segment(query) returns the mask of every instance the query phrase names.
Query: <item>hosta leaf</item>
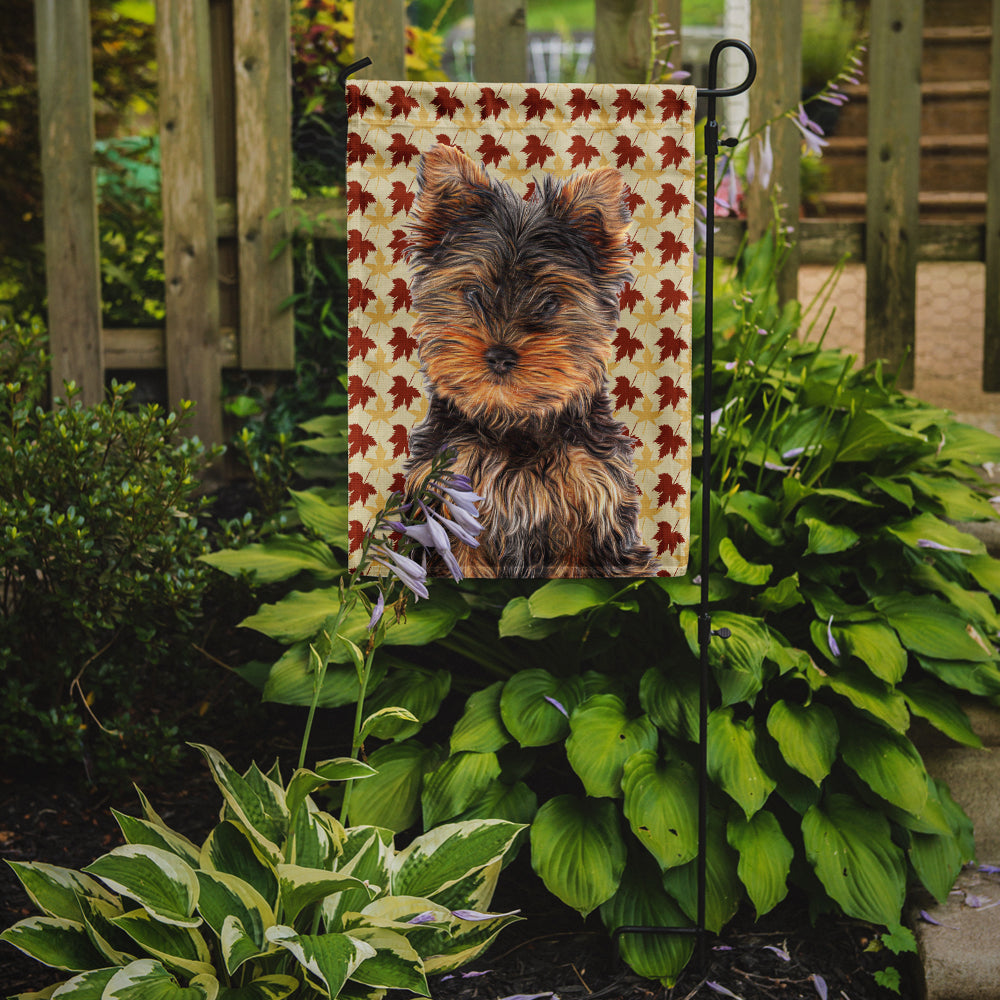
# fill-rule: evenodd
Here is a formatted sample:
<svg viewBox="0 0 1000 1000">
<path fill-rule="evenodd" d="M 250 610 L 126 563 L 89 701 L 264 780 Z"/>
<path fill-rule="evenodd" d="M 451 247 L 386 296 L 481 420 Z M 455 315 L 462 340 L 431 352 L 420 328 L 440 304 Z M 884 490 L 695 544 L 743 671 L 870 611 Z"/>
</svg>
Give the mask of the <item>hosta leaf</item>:
<svg viewBox="0 0 1000 1000">
<path fill-rule="evenodd" d="M 318 763 L 313 770 L 302 768 L 296 770 L 289 782 L 285 795 L 286 807 L 290 813 L 296 813 L 309 795 L 330 782 L 370 778 L 377 774 L 376 769 L 361 761 L 348 757 L 332 759 Z"/>
<path fill-rule="evenodd" d="M 496 780 L 489 784 L 466 810 L 457 818 L 461 820 L 496 818 L 520 824 L 530 824 L 537 810 L 537 795 L 523 782 L 519 781 L 510 785 L 501 780 Z"/>
<path fill-rule="evenodd" d="M 836 720 L 831 709 L 815 701 L 806 706 L 778 699 L 773 705 L 768 715 L 767 724 L 768 731 L 778 744 L 783 758 L 792 767 L 809 778 L 818 786 L 831 770 L 836 754 L 839 736 Z"/>
<path fill-rule="evenodd" d="M 600 906 L 600 914 L 606 928 L 612 933 L 619 927 L 649 926 L 656 927 L 684 927 L 692 924 L 675 901 L 662 888 L 655 866 L 638 856 L 630 858 L 618 889 L 612 897 Z M 694 946 L 694 935 L 668 934 L 625 933 L 619 937 L 620 955 L 638 975 L 657 980 L 670 988 L 691 957 Z"/>
<path fill-rule="evenodd" d="M 370 825 L 400 832 L 413 825 L 420 815 L 420 796 L 425 772 L 437 765 L 438 759 L 437 753 L 415 741 L 406 741 L 381 747 L 369 756 L 369 762 L 376 770 L 378 774 L 352 788 L 350 803 L 350 819 L 352 825 Z"/>
<path fill-rule="evenodd" d="M 739 804 L 748 818 L 761 808 L 776 784 L 758 763 L 756 752 L 756 733 L 753 717 L 740 722 L 733 718 L 733 708 L 714 709 L 709 715 L 708 724 L 707 764 L 709 777 Z"/>
<path fill-rule="evenodd" d="M 321 580 L 330 580 L 344 571 L 337 561 L 327 544 L 295 536 L 273 535 L 261 543 L 252 543 L 237 549 L 226 549 L 200 556 L 201 560 L 232 576 L 248 575 L 255 584 L 267 584 L 286 580 L 304 571 Z"/>
<path fill-rule="evenodd" d="M 814 691 L 825 687 L 851 702 L 854 706 L 867 712 L 899 732 L 905 732 L 909 724 L 909 714 L 901 694 L 888 685 L 871 675 L 867 669 L 856 668 L 852 666 L 842 667 L 829 674 L 823 674 L 813 665 L 806 671 L 806 677 Z"/>
<path fill-rule="evenodd" d="M 965 860 L 957 837 L 953 833 L 941 834 L 914 832 L 910 834 L 909 859 L 921 882 L 939 903 L 945 903 Z"/>
<path fill-rule="evenodd" d="M 1000 560 L 988 555 L 981 555 L 971 558 L 964 559 L 964 565 L 979 585 L 994 596 L 1000 596 Z"/>
<path fill-rule="evenodd" d="M 853 717 L 850 724 L 849 737 L 841 741 L 840 752 L 847 765 L 877 794 L 906 812 L 920 814 L 927 799 L 927 774 L 919 754 L 908 737 Z"/>
<path fill-rule="evenodd" d="M 603 605 L 614 596 L 618 588 L 613 581 L 594 579 L 553 579 L 544 584 L 530 595 L 528 599 L 529 608 L 533 617 L 544 619 L 575 615 L 594 607 Z"/>
<path fill-rule="evenodd" d="M 385 740 L 396 738 L 404 738 L 417 732 L 422 724 L 420 719 L 406 708 L 395 706 L 378 709 L 366 717 L 359 732 L 359 738 L 364 740 L 371 736 Z"/>
<path fill-rule="evenodd" d="M 304 641 L 291 645 L 269 669 L 262 688 L 262 700 L 289 705 L 310 706 L 316 696 L 315 687 L 317 678 L 311 663 L 309 643 Z M 342 666 L 331 662 L 323 676 L 316 707 L 335 708 L 356 702 L 360 691 L 357 673 L 353 666 Z M 380 656 L 373 663 L 369 683 L 373 689 L 385 676 L 390 657 Z M 344 649 L 342 642 L 336 648 Z"/>
<path fill-rule="evenodd" d="M 802 830 L 807 858 L 827 892 L 841 907 L 848 916 L 882 925 L 893 925 L 899 923 L 905 892 L 905 867 L 901 850 L 892 842 L 889 823 L 881 813 L 861 804 L 849 795 L 831 794 L 824 802 L 810 808 L 803 819 Z"/>
<path fill-rule="evenodd" d="M 364 960 L 375 957 L 375 949 L 365 942 L 342 933 L 334 933 L 318 935 L 298 935 L 291 926 L 278 925 L 268 929 L 267 937 L 270 942 L 289 951 L 309 974 L 312 979 L 320 983 L 328 992 L 331 997 L 337 996 L 347 980 Z"/>
<path fill-rule="evenodd" d="M 127 844 L 114 849 L 88 866 L 85 871 L 98 877 L 113 891 L 136 901 L 154 918 L 164 923 L 185 927 L 195 927 L 202 921 L 195 913 L 199 892 L 198 880 L 191 866 L 171 852 L 151 846 Z"/>
<path fill-rule="evenodd" d="M 351 888 L 369 891 L 361 880 L 341 872 L 327 871 L 280 863 L 277 867 L 281 897 L 283 917 L 293 922 L 304 908 L 329 896 Z M 374 891 L 369 892 L 370 897 L 374 895 Z"/>
<path fill-rule="evenodd" d="M 109 967 L 101 969 L 91 970 L 73 977 L 60 985 L 51 993 L 29 994 L 34 997 L 50 996 L 55 1000 L 102 1000 L 105 988 L 118 971 L 118 967 Z M 18 1000 L 17 996 L 10 1000 Z M 18 996 L 25 997 L 25 993 Z"/>
<path fill-rule="evenodd" d="M 711 621 L 713 631 L 729 629 L 730 637 L 713 636 L 708 649 L 708 659 L 722 692 L 724 705 L 731 705 L 743 701 L 751 701 L 763 685 L 763 665 L 771 645 L 770 634 L 762 622 L 749 616 L 730 612 L 714 612 Z M 680 614 L 680 621 L 693 655 L 699 656 L 698 619 L 694 612 L 685 610 Z"/>
<path fill-rule="evenodd" d="M 80 971 L 105 966 L 105 960 L 94 948 L 83 924 L 66 918 L 35 916 L 20 921 L 0 933 L 0 940 L 7 942 L 42 963 L 54 968 L 70 971 Z"/>
<path fill-rule="evenodd" d="M 925 719 L 950 738 L 963 745 L 976 748 L 983 746 L 982 741 L 973 729 L 968 716 L 951 691 L 931 680 L 905 682 L 900 688 L 911 712 Z"/>
<path fill-rule="evenodd" d="M 932 657 L 918 656 L 917 661 L 925 671 L 951 687 L 966 691 L 974 695 L 991 696 L 1000 695 L 1000 670 L 995 664 L 988 662 L 975 663 L 966 660 L 958 661 L 940 660 Z"/>
<path fill-rule="evenodd" d="M 346 548 L 348 527 L 348 506 L 328 503 L 320 494 L 312 490 L 298 491 L 289 489 L 289 494 L 296 512 L 304 525 L 326 542 Z"/>
<path fill-rule="evenodd" d="M 867 461 L 878 457 L 891 448 L 926 444 L 926 438 L 922 435 L 891 422 L 869 410 L 858 412 L 841 440 L 835 461 L 842 462 Z"/>
<path fill-rule="evenodd" d="M 938 461 L 960 461 L 976 466 L 986 462 L 1000 462 L 1000 440 L 996 435 L 981 428 L 949 420 L 944 433 L 944 441 L 937 453 Z"/>
<path fill-rule="evenodd" d="M 593 695 L 574 709 L 570 721 L 571 734 L 566 742 L 566 754 L 570 765 L 581 780 L 589 796 L 617 798 L 621 796 L 622 769 L 627 759 L 638 750 L 654 750 L 658 741 L 657 728 L 647 715 L 631 720 L 626 715 L 624 702 L 615 695 Z"/>
<path fill-rule="evenodd" d="M 738 816 L 728 822 L 727 841 L 739 854 L 737 873 L 756 911 L 757 918 L 768 912 L 788 894 L 787 880 L 795 850 L 785 836 L 774 814 L 762 809 L 749 820 Z"/>
<path fill-rule="evenodd" d="M 561 795 L 547 800 L 538 811 L 530 832 L 532 865 L 550 892 L 585 916 L 613 895 L 618 887 L 625 867 L 626 849 L 620 832 L 617 806 L 607 799 L 582 799 L 569 795 Z"/>
<path fill-rule="evenodd" d="M 187 987 L 180 986 L 175 978 L 158 961 L 142 958 L 117 971 L 109 981 L 102 996 L 102 1000 L 217 1000 L 220 986 L 214 976 L 207 974 L 196 976 Z"/>
<path fill-rule="evenodd" d="M 534 640 L 542 639 L 560 630 L 564 625 L 557 620 L 537 618 L 532 615 L 527 597 L 520 596 L 510 600 L 504 608 L 498 624 L 498 633 L 500 638 L 517 637 Z"/>
<path fill-rule="evenodd" d="M 560 679 L 541 669 L 528 669 L 517 673 L 505 683 L 500 700 L 501 715 L 504 726 L 522 746 L 544 746 L 564 738 L 569 730 L 569 716 L 584 696 L 583 685 L 579 677 Z"/>
<path fill-rule="evenodd" d="M 887 526 L 886 530 L 911 548 L 920 549 L 922 541 L 927 541 L 950 548 L 966 551 L 974 555 L 983 555 L 986 551 L 984 543 L 970 534 L 966 533 L 931 514 L 926 512 L 904 522 Z"/>
<path fill-rule="evenodd" d="M 498 681 L 468 697 L 462 716 L 455 725 L 451 736 L 450 747 L 452 754 L 460 751 L 495 752 L 508 743 L 512 739 L 503 724 L 500 709 L 500 697 L 503 686 L 503 681 Z"/>
<path fill-rule="evenodd" d="M 699 681 L 697 671 L 684 661 L 672 664 L 669 673 L 658 667 L 651 667 L 641 677 L 639 692 L 639 704 L 657 726 L 676 739 L 697 741 L 699 728 Z"/>
<path fill-rule="evenodd" d="M 898 684 L 906 671 L 907 655 L 893 630 L 877 622 L 861 622 L 832 626 L 833 635 L 843 653 L 852 655 L 864 662 L 873 675 L 891 685 Z"/>
<path fill-rule="evenodd" d="M 897 632 L 904 646 L 918 654 L 945 660 L 955 659 L 981 662 L 996 659 L 995 651 L 972 625 L 959 613 L 933 596 L 884 595 L 874 598 L 875 607 L 885 615 L 889 623 Z"/>
<path fill-rule="evenodd" d="M 450 756 L 439 768 L 426 776 L 421 800 L 425 828 L 430 828 L 455 817 L 469 807 L 500 774 L 501 769 L 495 753 L 462 752 Z"/>
<path fill-rule="evenodd" d="M 828 555 L 842 552 L 852 547 L 858 540 L 860 536 L 849 526 L 831 524 L 816 518 L 807 517 L 802 520 L 808 529 L 808 541 L 805 555 Z"/>
<path fill-rule="evenodd" d="M 49 916 L 79 921 L 84 917 L 78 897 L 91 896 L 112 903 L 116 900 L 96 879 L 71 869 L 38 862 L 7 861 L 9 865 L 36 907 Z"/>
<path fill-rule="evenodd" d="M 447 671 L 411 667 L 392 671 L 366 701 L 366 710 L 373 712 L 387 708 L 403 708 L 410 712 L 418 721 L 409 721 L 404 719 L 386 720 L 380 726 L 379 738 L 401 740 L 414 736 L 424 724 L 436 716 L 442 701 L 450 689 L 452 675 Z"/>
<path fill-rule="evenodd" d="M 360 926 L 350 931 L 354 939 L 366 942 L 375 949 L 375 955 L 363 961 L 351 975 L 351 979 L 369 986 L 391 989 L 403 989 L 422 996 L 430 996 L 421 957 L 403 935 L 385 928 Z"/>
<path fill-rule="evenodd" d="M 501 820 L 477 820 L 443 825 L 420 835 L 395 857 L 392 878 L 392 893 L 433 898 L 453 884 L 479 870 L 500 861 L 511 846 L 522 826 Z"/>
<path fill-rule="evenodd" d="M 222 940 L 224 926 L 228 919 L 238 921 L 240 933 L 251 941 L 255 955 L 265 948 L 264 930 L 275 923 L 274 913 L 265 899 L 249 884 L 233 876 L 217 872 L 198 871 L 198 877 L 200 886 L 199 911 L 217 936 Z M 230 962 L 231 949 L 226 949 L 227 972 L 232 974 L 245 958 L 234 964 Z"/>
<path fill-rule="evenodd" d="M 220 872 L 232 875 L 251 885 L 273 908 L 277 902 L 277 877 L 273 867 L 253 841 L 243 825 L 230 821 L 224 821 L 216 826 L 201 848 L 200 866 L 204 871 Z"/>
<path fill-rule="evenodd" d="M 387 891 L 390 881 L 391 856 L 393 851 L 391 831 L 368 826 L 350 828 L 347 834 L 337 868 L 343 874 L 353 876 L 377 891 Z M 371 893 L 368 888 L 347 889 L 322 901 L 322 911 L 326 930 L 344 930 L 342 919 L 345 913 L 362 911 L 371 901 Z"/>
<path fill-rule="evenodd" d="M 698 790 L 696 779 L 689 765 L 677 760 L 660 760 L 653 750 L 645 750 L 635 754 L 626 761 L 622 781 L 624 796 L 623 811 L 636 837 L 656 860 L 662 870 L 686 863 L 696 856 L 698 848 L 698 827 L 697 812 Z"/>
<path fill-rule="evenodd" d="M 726 499 L 726 514 L 738 517 L 747 523 L 757 535 L 770 546 L 777 547 L 782 544 L 784 537 L 778 505 L 769 497 L 742 489 Z"/>
<path fill-rule="evenodd" d="M 777 584 L 764 590 L 754 598 L 757 607 L 763 612 L 777 613 L 792 608 L 806 601 L 800 591 L 799 576 L 797 572 L 780 580 Z"/>
<path fill-rule="evenodd" d="M 135 818 L 112 809 L 113 814 L 127 842 L 131 844 L 144 844 L 166 850 L 176 855 L 192 866 L 198 865 L 199 848 L 184 836 L 162 825 L 148 820 Z"/>
<path fill-rule="evenodd" d="M 926 476 L 919 473 L 911 472 L 906 476 L 907 480 L 915 486 L 919 492 L 940 506 L 943 516 L 953 521 L 993 520 L 996 514 L 989 501 L 967 485 L 950 476 Z"/>
<path fill-rule="evenodd" d="M 724 536 L 719 543 L 719 555 L 727 569 L 727 576 L 735 582 L 751 586 L 762 586 L 767 583 L 773 570 L 773 564 L 756 564 L 748 562 L 740 553 L 730 538 Z"/>
<path fill-rule="evenodd" d="M 172 969 L 178 969 L 189 975 L 212 974 L 211 954 L 203 937 L 198 931 L 191 928 L 162 923 L 148 914 L 145 910 L 139 909 L 112 918 L 112 923 L 124 932 L 146 951 Z"/>
<path fill-rule="evenodd" d="M 456 916 L 449 932 L 440 932 L 437 945 L 424 961 L 424 969 L 427 974 L 448 972 L 468 964 L 484 952 L 503 928 L 522 919 L 516 912 L 493 915 L 487 919 L 465 920 Z M 460 915 L 461 909 L 452 912 Z"/>
<path fill-rule="evenodd" d="M 274 974 L 260 977 L 245 985 L 237 987 L 223 987 L 219 994 L 218 1000 L 284 1000 L 292 995 L 300 984 L 299 980 L 287 975 Z"/>
</svg>

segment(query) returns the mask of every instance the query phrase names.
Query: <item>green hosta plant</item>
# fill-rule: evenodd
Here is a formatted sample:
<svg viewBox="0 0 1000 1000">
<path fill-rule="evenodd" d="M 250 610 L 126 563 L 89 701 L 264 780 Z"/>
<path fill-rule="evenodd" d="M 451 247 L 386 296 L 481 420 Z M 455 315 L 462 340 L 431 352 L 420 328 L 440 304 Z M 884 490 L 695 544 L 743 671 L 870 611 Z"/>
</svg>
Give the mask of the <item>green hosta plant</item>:
<svg viewBox="0 0 1000 1000">
<path fill-rule="evenodd" d="M 255 765 L 241 775 L 215 750 L 201 746 L 224 802 L 220 821 L 200 846 L 167 826 L 140 792 L 143 818 L 115 814 L 127 842 L 78 872 L 48 864 L 12 862 L 13 869 L 42 915 L 28 918 L 3 931 L 1 938 L 45 964 L 71 975 L 51 995 L 71 1000 L 277 1000 L 285 997 L 380 998 L 394 988 L 429 997 L 426 975 L 454 969 L 477 956 L 516 915 L 487 913 L 502 862 L 522 827 L 502 820 L 450 823 L 415 839 L 404 850 L 394 847 L 391 831 L 373 826 L 346 827 L 317 807 L 311 795 L 329 782 L 370 779 L 374 769 L 352 758 L 339 758 L 296 770 L 286 785 L 275 768 L 265 774 Z"/>
</svg>

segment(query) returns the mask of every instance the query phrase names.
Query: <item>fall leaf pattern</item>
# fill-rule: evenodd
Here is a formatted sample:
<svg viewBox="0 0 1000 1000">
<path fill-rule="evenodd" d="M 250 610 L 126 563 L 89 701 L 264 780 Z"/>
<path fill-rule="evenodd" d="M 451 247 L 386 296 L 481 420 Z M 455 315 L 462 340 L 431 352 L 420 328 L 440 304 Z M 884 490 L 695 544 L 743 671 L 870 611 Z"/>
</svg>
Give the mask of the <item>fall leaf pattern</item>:
<svg viewBox="0 0 1000 1000">
<path fill-rule="evenodd" d="M 633 218 L 628 241 L 634 253 L 633 278 L 619 293 L 620 315 L 610 361 L 608 386 L 617 416 L 633 436 L 635 479 L 640 492 L 640 532 L 669 575 L 685 572 L 687 564 L 691 449 L 690 372 L 694 172 L 694 89 L 653 86 L 541 85 L 356 81 L 348 85 L 347 104 L 352 117 L 347 147 L 349 352 L 349 545 L 356 559 L 365 529 L 392 490 L 402 487 L 409 432 L 425 413 L 426 404 L 415 336 L 407 251 L 408 217 L 418 192 L 416 173 L 422 154 L 439 142 L 455 146 L 527 198 L 546 174 L 562 179 L 603 166 L 621 170 L 628 186 L 625 199 Z"/>
</svg>

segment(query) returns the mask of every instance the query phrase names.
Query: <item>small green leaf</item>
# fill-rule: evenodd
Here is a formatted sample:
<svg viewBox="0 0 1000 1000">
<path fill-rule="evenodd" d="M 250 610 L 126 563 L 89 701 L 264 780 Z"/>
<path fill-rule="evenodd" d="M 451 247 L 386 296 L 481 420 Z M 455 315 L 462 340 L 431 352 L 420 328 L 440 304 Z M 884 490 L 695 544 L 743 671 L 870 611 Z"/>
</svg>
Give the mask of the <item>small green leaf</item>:
<svg viewBox="0 0 1000 1000">
<path fill-rule="evenodd" d="M 986 551 L 984 543 L 970 534 L 966 533 L 929 513 L 922 513 L 910 520 L 887 526 L 886 530 L 911 548 L 921 549 L 920 541 L 929 541 L 952 549 L 963 550 L 973 555 L 983 555 Z"/>
<path fill-rule="evenodd" d="M 391 738 L 397 741 L 409 738 L 417 733 L 423 725 L 435 717 L 452 684 L 450 671 L 435 670 L 419 667 L 408 667 L 395 670 L 375 689 L 366 701 L 366 707 L 372 711 L 387 708 L 402 708 L 412 715 L 412 720 L 383 718 L 379 728 L 379 738 Z"/>
<path fill-rule="evenodd" d="M 805 600 L 800 591 L 799 576 L 797 572 L 783 578 L 775 585 L 764 590 L 754 598 L 757 606 L 762 612 L 776 613 L 787 610 L 800 604 Z"/>
<path fill-rule="evenodd" d="M 400 832 L 413 825 L 420 816 L 420 796 L 425 772 L 436 765 L 438 758 L 435 752 L 412 740 L 382 746 L 369 756 L 369 762 L 378 774 L 352 788 L 350 803 L 350 819 L 352 825 L 370 825 Z"/>
<path fill-rule="evenodd" d="M 918 654 L 943 660 L 964 660 L 983 662 L 996 659 L 996 653 L 974 626 L 950 606 L 932 596 L 894 595 L 876 596 L 874 603 L 898 634 L 904 646 Z"/>
<path fill-rule="evenodd" d="M 330 504 L 318 493 L 312 490 L 298 491 L 289 489 L 289 493 L 296 511 L 305 526 L 314 532 L 325 542 L 346 548 L 348 523 L 348 508 L 343 505 Z"/>
<path fill-rule="evenodd" d="M 504 726 L 523 747 L 548 745 L 564 738 L 569 730 L 569 716 L 583 697 L 583 686 L 579 677 L 560 679 L 542 669 L 529 669 L 518 672 L 505 683 L 500 700 L 501 715 Z"/>
<path fill-rule="evenodd" d="M 672 665 L 669 674 L 659 667 L 650 667 L 640 679 L 639 704 L 657 726 L 676 739 L 694 741 L 698 740 L 699 720 L 699 681 L 697 673 L 688 662 L 682 661 Z"/>
<path fill-rule="evenodd" d="M 951 691 L 934 681 L 929 679 L 909 681 L 901 685 L 900 689 L 911 712 L 925 719 L 950 738 L 963 745 L 975 748 L 983 747 L 982 740 L 974 730 L 968 716 Z"/>
<path fill-rule="evenodd" d="M 457 816 L 470 806 L 500 774 L 500 766 L 494 753 L 461 752 L 452 755 L 437 769 L 426 776 L 421 800 L 423 812 L 424 827 L 428 829 Z"/>
<path fill-rule="evenodd" d="M 830 772 L 835 759 L 839 736 L 836 720 L 831 710 L 824 705 L 814 702 L 805 706 L 779 699 L 773 705 L 767 717 L 767 730 L 779 745 L 783 757 L 789 765 L 808 777 L 818 786 Z"/>
<path fill-rule="evenodd" d="M 736 817 L 728 823 L 727 838 L 730 846 L 739 852 L 737 872 L 755 908 L 758 919 L 776 906 L 788 893 L 787 881 L 795 850 L 784 834 L 775 816 L 769 811 L 761 810 L 751 818 Z"/>
<path fill-rule="evenodd" d="M 494 752 L 509 743 L 511 738 L 503 724 L 500 709 L 500 697 L 503 687 L 503 681 L 498 681 L 474 693 L 468 698 L 463 715 L 455 725 L 451 736 L 450 747 L 452 754 L 461 751 Z"/>
<path fill-rule="evenodd" d="M 909 739 L 903 735 L 867 722 L 856 717 L 851 720 L 848 738 L 841 742 L 840 752 L 845 762 L 875 793 L 905 811 L 917 815 L 921 813 L 927 798 L 927 775 L 920 756 Z"/>
<path fill-rule="evenodd" d="M 544 638 L 562 629 L 564 624 L 554 619 L 537 618 L 532 615 L 527 597 L 522 596 L 511 599 L 504 608 L 499 621 L 498 630 L 499 638 L 517 637 L 534 640 Z"/>
<path fill-rule="evenodd" d="M 734 719 L 732 706 L 713 710 L 708 718 L 708 773 L 712 780 L 738 803 L 748 819 L 761 808 L 777 784 L 758 763 L 756 755 L 756 732 L 753 717 L 740 722 Z"/>
<path fill-rule="evenodd" d="M 843 552 L 856 544 L 860 536 L 851 527 L 844 525 L 833 525 L 815 518 L 807 517 L 802 520 L 808 526 L 808 541 L 805 555 L 829 555 Z"/>
<path fill-rule="evenodd" d="M 534 618 L 547 619 L 574 615 L 604 604 L 614 596 L 618 589 L 612 581 L 593 579 L 553 579 L 544 584 L 528 597 L 529 610 Z"/>
<path fill-rule="evenodd" d="M 344 572 L 326 544 L 294 536 L 272 535 L 264 543 L 252 543 L 237 549 L 222 550 L 203 555 L 199 559 L 232 576 L 248 575 L 256 584 L 269 584 L 289 579 L 300 573 L 306 572 L 321 580 L 330 580 Z"/>
<path fill-rule="evenodd" d="M 739 552 L 730 538 L 726 537 L 719 541 L 719 555 L 727 569 L 727 576 L 736 582 L 750 586 L 763 586 L 768 582 L 773 570 L 773 564 L 754 564 L 747 561 Z"/>
</svg>

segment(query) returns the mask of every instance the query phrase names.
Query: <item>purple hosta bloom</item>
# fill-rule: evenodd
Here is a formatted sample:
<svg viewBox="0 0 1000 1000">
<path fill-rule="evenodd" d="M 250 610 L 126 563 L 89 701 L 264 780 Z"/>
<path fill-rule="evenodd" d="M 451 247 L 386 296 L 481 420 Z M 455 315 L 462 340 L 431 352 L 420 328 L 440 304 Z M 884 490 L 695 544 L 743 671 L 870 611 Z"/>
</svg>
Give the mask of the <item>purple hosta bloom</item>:
<svg viewBox="0 0 1000 1000">
<path fill-rule="evenodd" d="M 763 950 L 768 950 L 772 952 L 785 962 L 790 962 L 790 953 L 784 948 L 772 945 L 765 945 Z"/>
<path fill-rule="evenodd" d="M 543 993 L 510 995 L 499 999 L 501 1000 L 559 1000 L 558 996 L 552 992 L 545 992 Z"/>
<path fill-rule="evenodd" d="M 790 118 L 800 132 L 809 152 L 821 157 L 823 147 L 829 143 L 822 137 L 824 133 L 821 127 L 809 118 L 802 104 L 800 102 L 798 114 Z"/>
<path fill-rule="evenodd" d="M 551 696 L 545 695 L 543 699 L 552 705 L 562 714 L 568 718 L 569 714 L 563 705 L 558 700 Z"/>
<path fill-rule="evenodd" d="M 445 518 L 432 509 L 425 508 L 429 520 L 433 519 L 439 522 L 453 534 L 456 538 L 473 547 L 478 547 L 479 544 L 474 535 L 467 530 L 452 519 Z"/>
<path fill-rule="evenodd" d="M 828 996 L 828 988 L 824 978 L 817 974 L 813 974 L 810 978 L 812 979 L 814 987 L 821 1000 L 827 1000 Z"/>
<path fill-rule="evenodd" d="M 757 137 L 757 141 L 751 145 L 750 154 L 747 167 L 747 180 L 749 184 L 758 183 L 763 190 L 769 188 L 774 165 L 774 156 L 771 141 L 771 126 L 767 124 L 762 137 Z"/>
<path fill-rule="evenodd" d="M 833 615 L 831 614 L 828 621 L 827 636 L 829 648 L 834 657 L 840 658 L 841 654 L 841 650 L 833 635 L 832 630 Z"/>
<path fill-rule="evenodd" d="M 374 562 L 387 569 L 399 578 L 401 582 L 417 596 L 427 598 L 429 593 L 426 587 L 426 570 L 418 563 L 404 555 L 392 551 L 384 546 L 380 545 L 372 548 Z"/>
<path fill-rule="evenodd" d="M 971 550 L 967 549 L 948 546 L 929 539 L 921 538 L 917 540 L 917 546 L 921 548 L 925 548 L 970 555 L 972 554 Z"/>
<path fill-rule="evenodd" d="M 383 592 L 379 588 L 378 593 L 378 597 L 371 616 L 367 626 L 368 631 L 372 631 L 376 627 L 384 612 L 385 603 Z"/>
<path fill-rule="evenodd" d="M 441 977 L 440 981 L 443 982 L 453 979 L 459 978 L 464 979 L 476 978 L 490 974 L 494 970 L 486 970 L 482 971 L 471 971 L 445 975 Z"/>
<path fill-rule="evenodd" d="M 433 922 L 437 919 L 436 914 L 432 911 L 424 911 L 407 921 L 408 924 L 416 924 L 416 925 Z"/>
<path fill-rule="evenodd" d="M 714 981 L 706 981 L 705 985 L 713 991 L 727 997 L 735 998 L 735 1000 L 742 1000 L 742 998 L 724 986 Z"/>
<path fill-rule="evenodd" d="M 977 870 L 983 873 L 990 874 L 1000 874 L 1000 866 L 988 864 L 978 866 Z"/>
<path fill-rule="evenodd" d="M 474 922 L 490 920 L 499 917 L 515 916 L 520 913 L 520 909 L 503 913 L 489 913 L 465 909 L 451 910 L 452 915 L 462 920 Z"/>
<path fill-rule="evenodd" d="M 739 181 L 732 158 L 728 157 L 728 165 L 723 180 L 716 192 L 715 197 L 716 211 L 725 215 L 737 213 L 742 193 L 740 189 Z"/>
</svg>

